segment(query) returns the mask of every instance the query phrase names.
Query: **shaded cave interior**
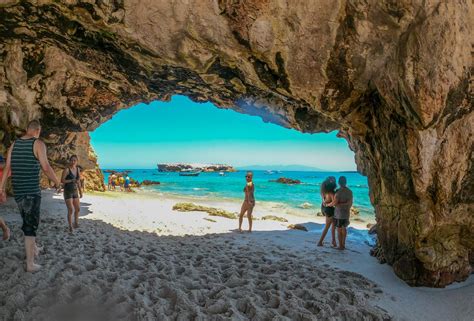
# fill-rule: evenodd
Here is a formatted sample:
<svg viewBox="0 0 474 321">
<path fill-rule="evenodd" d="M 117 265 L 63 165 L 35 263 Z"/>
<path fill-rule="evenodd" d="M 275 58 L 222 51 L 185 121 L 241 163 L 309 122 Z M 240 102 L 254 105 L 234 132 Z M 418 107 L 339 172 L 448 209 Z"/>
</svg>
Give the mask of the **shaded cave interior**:
<svg viewBox="0 0 474 321">
<path fill-rule="evenodd" d="M 263 120 L 304 132 L 317 132 L 339 130 L 354 152 L 359 172 L 368 177 L 371 199 L 379 226 L 379 246 L 387 262 L 392 265 L 396 274 L 411 285 L 444 286 L 453 282 L 465 280 L 471 273 L 474 260 L 474 221 L 472 214 L 474 201 L 474 172 L 472 127 L 474 111 L 472 96 L 469 89 L 469 69 L 449 90 L 439 110 L 428 109 L 436 99 L 422 99 L 424 91 L 437 93 L 438 87 L 423 88 L 426 79 L 410 74 L 407 66 L 423 63 L 417 33 L 425 34 L 423 21 L 429 15 L 416 15 L 417 23 L 410 24 L 406 33 L 396 34 L 402 28 L 394 20 L 394 11 L 398 22 L 409 11 L 377 9 L 375 16 L 382 16 L 397 28 L 373 28 L 379 32 L 386 31 L 384 42 L 397 38 L 398 43 L 385 49 L 395 51 L 393 59 L 382 67 L 388 77 L 361 83 L 357 78 L 366 67 L 363 57 L 351 54 L 351 47 L 358 48 L 356 21 L 362 17 L 350 3 L 346 7 L 324 65 L 326 79 L 316 84 L 322 86 L 315 95 L 299 81 L 298 76 L 307 76 L 309 84 L 314 79 L 304 72 L 292 76 L 289 71 L 290 56 L 282 50 L 263 54 L 254 50 L 246 28 L 253 23 L 244 9 L 225 1 L 219 1 L 218 16 L 227 19 L 233 51 L 240 54 L 239 60 L 218 48 L 208 49 L 212 41 L 185 33 L 173 43 L 174 55 L 166 56 L 120 34 L 124 21 L 116 16 L 124 11 L 123 2 L 114 1 L 111 7 L 100 1 L 98 6 L 81 2 L 76 6 L 56 1 L 38 7 L 27 1 L 12 1 L 9 8 L 0 8 L 0 50 L 0 153 L 4 154 L 7 148 L 31 119 L 41 118 L 52 164 L 59 169 L 64 166 L 64 155 L 76 154 L 89 161 L 82 164 L 90 176 L 87 180 L 96 186 L 103 185 L 103 178 L 87 134 L 112 117 L 116 112 L 141 102 L 166 101 L 173 95 L 184 95 L 197 102 L 210 102 L 221 108 L 230 108 L 242 113 L 260 116 Z M 447 21 L 438 5 L 438 14 L 429 17 L 440 24 Z M 265 10 L 258 3 L 250 1 L 252 12 L 259 13 Z M 437 43 L 439 47 L 440 51 L 452 47 L 449 43 Z M 453 28 L 443 28 L 448 39 Z"/>
</svg>

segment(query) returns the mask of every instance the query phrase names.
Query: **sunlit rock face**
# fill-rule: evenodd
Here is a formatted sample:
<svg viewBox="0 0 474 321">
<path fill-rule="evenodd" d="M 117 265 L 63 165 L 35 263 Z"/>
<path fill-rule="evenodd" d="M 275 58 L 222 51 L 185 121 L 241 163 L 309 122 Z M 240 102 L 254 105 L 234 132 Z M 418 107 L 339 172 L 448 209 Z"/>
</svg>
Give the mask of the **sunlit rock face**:
<svg viewBox="0 0 474 321">
<path fill-rule="evenodd" d="M 471 40 L 474 13 L 472 1 L 289 1 L 267 0 L 228 1 L 88 0 L 22 1 L 4 0 L 0 6 L 0 141 L 0 153 L 4 150 L 30 119 L 41 118 L 45 131 L 45 140 L 51 143 L 52 157 L 58 165 L 66 154 L 81 149 L 88 154 L 89 143 L 61 150 L 70 132 L 83 132 L 93 130 L 119 110 L 143 101 L 168 100 L 172 94 L 184 94 L 196 101 L 211 101 L 221 108 L 231 108 L 239 112 L 261 116 L 264 120 L 306 132 L 318 132 L 339 129 L 355 153 L 359 171 L 368 176 L 372 203 L 376 210 L 380 246 L 387 262 L 392 265 L 397 275 L 412 285 L 443 286 L 452 282 L 464 280 L 470 273 L 474 249 L 473 98 L 469 82 L 472 71 Z"/>
<path fill-rule="evenodd" d="M 55 170 L 58 177 L 61 177 L 63 169 L 68 165 L 70 156 L 76 155 L 79 161 L 78 164 L 80 166 L 85 190 L 90 191 L 105 191 L 104 176 L 98 165 L 97 157 L 90 144 L 90 138 L 88 132 L 65 132 L 58 135 L 56 134 L 49 134 L 45 140 L 49 147 L 48 156 L 52 161 L 52 165 Z M 44 187 L 52 185 L 44 174 L 41 182 Z"/>
</svg>

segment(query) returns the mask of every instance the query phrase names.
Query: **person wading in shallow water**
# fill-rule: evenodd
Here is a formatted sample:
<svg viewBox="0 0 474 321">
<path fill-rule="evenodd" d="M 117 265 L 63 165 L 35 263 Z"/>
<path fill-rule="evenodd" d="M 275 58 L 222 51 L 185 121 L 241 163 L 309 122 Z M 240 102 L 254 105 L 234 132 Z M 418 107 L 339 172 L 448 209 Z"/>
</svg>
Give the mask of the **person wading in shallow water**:
<svg viewBox="0 0 474 321">
<path fill-rule="evenodd" d="M 79 199 L 82 198 L 81 173 L 78 167 L 78 159 L 76 155 L 72 155 L 69 160 L 69 166 L 63 170 L 61 182 L 64 186 L 64 197 L 68 212 L 68 219 L 69 231 L 73 233 L 73 228 L 79 228 L 79 221 L 80 203 Z M 73 211 L 74 213 L 74 225 L 72 219 Z"/>
<path fill-rule="evenodd" d="M 19 209 L 23 222 L 22 229 L 25 236 L 26 268 L 27 272 L 36 272 L 42 267 L 34 262 L 34 257 L 39 255 L 39 250 L 36 244 L 36 234 L 40 219 L 40 208 L 41 200 L 40 179 L 39 175 L 41 167 L 50 180 L 54 182 L 56 188 L 59 189 L 60 183 L 49 163 L 47 157 L 47 152 L 45 144 L 39 139 L 41 128 L 39 121 L 33 120 L 28 125 L 27 130 L 25 135 L 15 141 L 9 150 L 6 165 L 4 170 L 7 174 L 11 169 L 12 184 L 14 197 Z M 6 201 L 5 187 L 7 175 L 3 175 L 0 185 L 0 202 Z"/>
<path fill-rule="evenodd" d="M 243 190 L 245 194 L 245 198 L 241 208 L 239 219 L 239 232 L 242 232 L 242 227 L 243 217 L 247 211 L 247 216 L 249 223 L 249 232 L 252 232 L 252 214 L 255 204 L 254 189 L 255 191 L 254 185 L 252 180 L 253 178 L 253 172 L 247 172 L 246 177 L 246 181 L 247 181 L 246 185 Z"/>
<path fill-rule="evenodd" d="M 321 211 L 326 217 L 326 223 L 320 239 L 317 245 L 319 246 L 323 246 L 323 242 L 329 229 L 331 227 L 332 246 L 337 248 L 335 233 L 335 226 L 333 220 L 335 209 L 333 206 L 326 206 L 333 202 L 335 197 L 336 182 L 336 178 L 330 175 L 321 185 L 321 192 L 320 190 L 322 200 Z"/>
<path fill-rule="evenodd" d="M 345 243 L 347 235 L 347 226 L 349 225 L 350 211 L 351 207 L 353 203 L 353 194 L 351 190 L 347 187 L 347 180 L 345 176 L 341 176 L 338 181 L 340 188 L 335 195 L 334 201 L 327 206 L 335 206 L 334 224 L 338 231 L 339 250 L 345 250 Z"/>
</svg>

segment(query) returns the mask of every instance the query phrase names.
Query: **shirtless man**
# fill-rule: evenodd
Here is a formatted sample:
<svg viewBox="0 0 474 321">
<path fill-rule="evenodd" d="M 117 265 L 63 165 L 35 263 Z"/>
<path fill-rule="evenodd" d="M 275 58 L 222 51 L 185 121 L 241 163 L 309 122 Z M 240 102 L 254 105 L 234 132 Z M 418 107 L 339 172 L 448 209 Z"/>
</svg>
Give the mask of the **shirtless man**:
<svg viewBox="0 0 474 321">
<path fill-rule="evenodd" d="M 246 175 L 246 185 L 244 188 L 245 198 L 241 208 L 239 219 L 239 232 L 242 232 L 242 227 L 243 217 L 247 211 L 247 216 L 249 223 L 249 232 L 252 232 L 252 215 L 253 209 L 255 205 L 254 189 L 253 178 L 253 173 L 249 171 Z"/>
<path fill-rule="evenodd" d="M 334 201 L 327 206 L 335 206 L 334 224 L 338 231 L 339 250 L 345 250 L 345 243 L 347 235 L 347 226 L 349 225 L 350 211 L 353 201 L 353 194 L 351 190 L 347 187 L 347 180 L 345 176 L 340 176 L 338 182 L 341 188 L 335 193 Z"/>
<path fill-rule="evenodd" d="M 10 239 L 10 230 L 4 220 L 0 216 L 0 228 L 2 229 L 3 233 L 2 239 L 6 241 Z M 0 180 L 1 180 L 4 173 L 3 168 L 4 170 L 5 165 L 5 161 L 4 161 L 3 157 L 0 156 Z M 5 175 L 8 175 L 6 172 Z"/>
<path fill-rule="evenodd" d="M 38 120 L 33 120 L 28 125 L 27 130 L 25 135 L 15 141 L 9 149 L 6 165 L 4 170 L 7 174 L 11 169 L 12 184 L 14 197 L 20 211 L 23 221 L 22 229 L 25 236 L 26 268 L 26 272 L 37 272 L 42 266 L 35 264 L 34 259 L 39 253 L 36 243 L 36 234 L 40 219 L 41 190 L 40 189 L 40 168 L 42 168 L 48 178 L 54 182 L 56 188 L 60 188 L 60 183 L 49 163 L 47 157 L 46 146 L 39 138 L 41 130 L 41 126 Z M 7 180 L 7 175 L 3 175 L 0 185 L 0 202 L 5 201 L 6 197 L 4 188 Z"/>
</svg>

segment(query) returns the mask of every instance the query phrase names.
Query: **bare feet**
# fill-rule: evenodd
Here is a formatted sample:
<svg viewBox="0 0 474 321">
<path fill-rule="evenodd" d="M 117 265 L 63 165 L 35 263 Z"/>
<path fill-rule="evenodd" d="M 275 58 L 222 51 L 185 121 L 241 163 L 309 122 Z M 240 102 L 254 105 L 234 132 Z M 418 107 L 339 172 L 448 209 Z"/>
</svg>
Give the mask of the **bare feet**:
<svg viewBox="0 0 474 321">
<path fill-rule="evenodd" d="M 34 263 L 30 266 L 27 266 L 26 271 L 32 273 L 39 271 L 41 269 L 41 265 L 40 265 Z"/>
<path fill-rule="evenodd" d="M 330 245 L 334 248 L 338 247 L 336 242 L 332 242 L 332 245 Z"/>
<path fill-rule="evenodd" d="M 252 230 L 248 230 L 249 233 L 252 233 Z"/>
<path fill-rule="evenodd" d="M 76 229 L 79 228 L 79 224 L 76 222 L 75 222 L 73 227 Z"/>
<path fill-rule="evenodd" d="M 41 252 L 42 252 L 43 248 L 44 247 L 38 247 L 35 243 L 35 249 L 34 253 L 35 257 L 38 257 Z"/>
<path fill-rule="evenodd" d="M 322 247 L 323 245 L 323 241 L 322 243 L 321 241 L 317 243 L 318 248 L 319 247 Z"/>
<path fill-rule="evenodd" d="M 337 249 L 342 251 L 345 250 L 345 247 L 338 247 Z"/>
<path fill-rule="evenodd" d="M 239 228 L 238 231 L 240 233 L 242 233 L 243 232 L 241 228 Z"/>
<path fill-rule="evenodd" d="M 73 233 L 73 226 L 71 225 L 69 225 L 69 229 L 68 227 L 69 233 Z"/>
<path fill-rule="evenodd" d="M 10 239 L 11 233 L 10 229 L 7 226 L 5 230 L 3 230 L 3 238 L 1 238 L 5 241 L 8 241 Z"/>
</svg>

